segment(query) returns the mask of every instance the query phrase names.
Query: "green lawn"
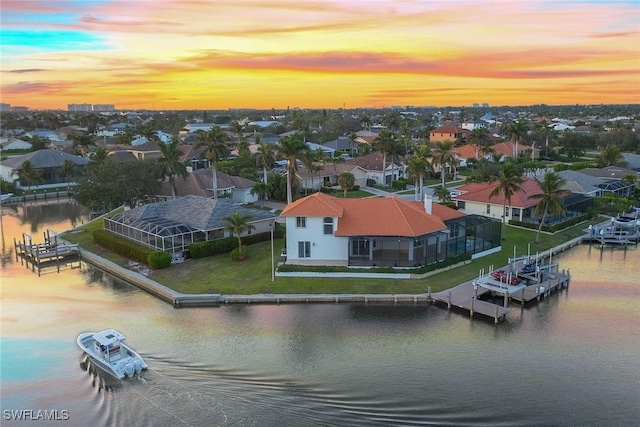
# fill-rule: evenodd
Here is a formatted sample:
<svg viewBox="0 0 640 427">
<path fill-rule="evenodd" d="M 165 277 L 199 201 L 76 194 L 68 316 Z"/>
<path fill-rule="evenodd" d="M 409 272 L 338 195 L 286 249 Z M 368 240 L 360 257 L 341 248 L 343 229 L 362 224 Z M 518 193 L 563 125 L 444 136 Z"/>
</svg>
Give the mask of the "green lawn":
<svg viewBox="0 0 640 427">
<path fill-rule="evenodd" d="M 173 265 L 168 269 L 152 271 L 150 277 L 162 284 L 182 293 L 212 293 L 235 294 L 282 293 L 425 293 L 430 285 L 433 292 L 444 290 L 475 277 L 480 269 L 493 265 L 497 267 L 505 265 L 515 245 L 519 256 L 527 252 L 527 245 L 531 242 L 531 253 L 541 252 L 583 234 L 589 223 L 583 223 L 553 235 L 540 234 L 540 243 L 534 244 L 536 231 L 531 230 L 508 227 L 501 251 L 474 261 L 467 265 L 431 276 L 424 279 L 406 279 L 312 278 L 287 278 L 277 277 L 271 282 L 270 242 L 257 243 L 246 248 L 250 259 L 243 262 L 231 262 L 229 253 L 197 260 L 189 260 L 181 264 Z M 78 243 L 83 247 L 121 265 L 125 263 L 125 259 L 102 249 L 93 243 L 91 231 L 102 227 L 102 220 L 97 220 L 64 235 L 65 239 Z M 276 239 L 274 245 L 274 253 L 279 255 L 284 245 L 284 239 Z M 602 222 L 602 218 L 597 218 L 589 222 L 595 224 Z"/>
</svg>

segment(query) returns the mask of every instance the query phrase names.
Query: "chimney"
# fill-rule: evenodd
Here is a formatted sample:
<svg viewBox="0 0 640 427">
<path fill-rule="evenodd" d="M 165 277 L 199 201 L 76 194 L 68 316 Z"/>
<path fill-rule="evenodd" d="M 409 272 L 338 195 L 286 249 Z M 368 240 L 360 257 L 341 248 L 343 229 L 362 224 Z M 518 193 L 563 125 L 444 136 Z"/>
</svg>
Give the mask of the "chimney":
<svg viewBox="0 0 640 427">
<path fill-rule="evenodd" d="M 427 194 L 425 194 L 424 199 L 424 204 L 425 212 L 430 215 L 432 214 L 432 200 L 431 195 Z"/>
</svg>

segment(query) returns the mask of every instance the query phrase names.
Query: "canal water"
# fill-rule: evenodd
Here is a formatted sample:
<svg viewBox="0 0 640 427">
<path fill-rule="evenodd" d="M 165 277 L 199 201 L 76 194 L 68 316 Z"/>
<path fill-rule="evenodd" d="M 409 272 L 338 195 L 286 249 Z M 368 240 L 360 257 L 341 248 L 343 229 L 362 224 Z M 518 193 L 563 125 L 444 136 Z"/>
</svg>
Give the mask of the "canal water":
<svg viewBox="0 0 640 427">
<path fill-rule="evenodd" d="M 176 309 L 141 290 L 86 266 L 37 276 L 12 258 L 13 238 L 21 238 L 23 230 L 38 239 L 46 228 L 62 231 L 87 221 L 81 210 L 73 204 L 3 208 L 2 227 L 5 241 L 1 271 L 1 425 L 142 426 L 371 426 L 410 425 L 487 426 L 628 426 L 640 420 L 640 248 L 633 246 L 625 249 L 580 246 L 558 257 L 562 268 L 570 268 L 573 278 L 570 288 L 523 309 L 515 304 L 506 321 L 498 325 L 438 306 L 337 304 L 299 305 L 238 305 L 209 308 Z M 146 359 L 149 369 L 133 379 L 117 380 L 96 369 L 75 344 L 78 333 L 114 328 L 128 336 L 128 343 Z M 48 415 L 65 421 L 42 421 Z M 19 415 L 30 420 L 14 421 Z"/>
</svg>

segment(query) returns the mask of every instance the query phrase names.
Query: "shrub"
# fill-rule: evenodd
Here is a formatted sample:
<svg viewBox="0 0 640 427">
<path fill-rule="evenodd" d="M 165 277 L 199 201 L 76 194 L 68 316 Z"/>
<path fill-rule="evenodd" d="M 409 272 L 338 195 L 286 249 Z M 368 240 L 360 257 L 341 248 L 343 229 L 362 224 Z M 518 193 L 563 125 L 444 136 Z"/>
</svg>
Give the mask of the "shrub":
<svg viewBox="0 0 640 427">
<path fill-rule="evenodd" d="M 396 189 L 397 190 L 405 190 L 407 186 L 407 182 L 404 180 L 395 180 L 393 181 L 392 182 L 392 188 Z"/>
<path fill-rule="evenodd" d="M 355 185 L 348 191 L 357 191 L 361 188 L 360 187 L 359 185 Z"/>
<path fill-rule="evenodd" d="M 165 252 L 161 251 L 156 251 L 149 254 L 148 259 L 148 265 L 152 268 L 157 269 L 161 269 L 170 267 L 172 258 L 170 253 Z"/>
<path fill-rule="evenodd" d="M 207 257 L 230 252 L 237 248 L 237 240 L 234 236 L 205 242 L 200 242 L 189 245 L 189 251 L 192 258 L 195 259 Z M 271 237 L 270 232 L 265 232 L 241 237 L 242 243 L 248 246 L 260 242 L 269 241 Z M 276 223 L 274 233 L 274 239 L 282 239 L 285 235 L 285 231 L 284 227 Z"/>
<path fill-rule="evenodd" d="M 105 230 L 95 230 L 92 232 L 93 238 L 95 243 L 117 254 L 144 264 L 148 264 L 149 255 L 154 252 L 152 249 L 137 243 L 111 233 Z"/>
<path fill-rule="evenodd" d="M 240 261 L 244 259 L 245 257 L 245 255 L 239 251 L 239 248 L 236 248 L 231 251 L 231 260 L 234 261 Z"/>
</svg>

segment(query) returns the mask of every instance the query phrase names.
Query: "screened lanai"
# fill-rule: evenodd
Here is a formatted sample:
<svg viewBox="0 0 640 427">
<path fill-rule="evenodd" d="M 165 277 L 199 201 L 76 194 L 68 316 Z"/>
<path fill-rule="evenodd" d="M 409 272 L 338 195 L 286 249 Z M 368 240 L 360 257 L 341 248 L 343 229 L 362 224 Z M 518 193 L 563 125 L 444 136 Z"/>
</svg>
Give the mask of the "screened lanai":
<svg viewBox="0 0 640 427">
<path fill-rule="evenodd" d="M 193 228 L 186 224 L 163 218 L 155 217 L 130 221 L 129 222 L 123 213 L 110 218 L 105 218 L 104 225 L 106 230 L 153 248 L 164 251 L 183 251 L 191 244 L 200 241 L 206 240 L 207 233 Z"/>
<path fill-rule="evenodd" d="M 225 236 L 226 217 L 238 212 L 250 218 L 249 224 L 255 227 L 247 233 L 269 232 L 269 224 L 275 220 L 275 215 L 268 211 L 247 208 L 229 198 L 215 199 L 210 199 L 198 196 L 186 196 L 165 202 L 153 203 L 122 212 L 110 218 L 104 218 L 104 226 L 105 230 L 152 248 L 167 252 L 181 252 L 187 250 L 190 244 L 197 242 L 219 239 Z"/>
</svg>

